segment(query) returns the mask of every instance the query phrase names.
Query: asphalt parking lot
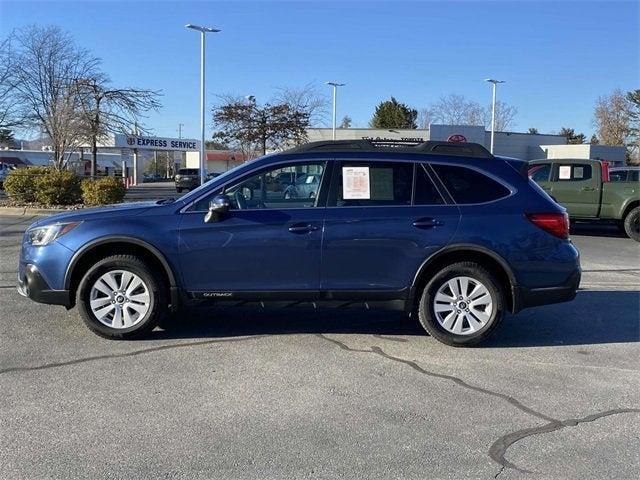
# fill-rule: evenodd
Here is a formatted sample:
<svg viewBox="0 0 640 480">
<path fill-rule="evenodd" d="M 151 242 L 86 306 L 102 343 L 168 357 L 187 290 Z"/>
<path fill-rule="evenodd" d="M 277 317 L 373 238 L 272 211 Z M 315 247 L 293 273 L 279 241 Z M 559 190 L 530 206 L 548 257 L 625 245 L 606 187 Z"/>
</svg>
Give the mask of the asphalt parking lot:
<svg viewBox="0 0 640 480">
<path fill-rule="evenodd" d="M 452 349 L 425 335 L 415 322 L 396 313 L 355 310 L 212 310 L 182 312 L 174 329 L 155 331 L 150 339 L 130 342 L 105 341 L 89 332 L 77 319 L 75 311 L 33 303 L 19 296 L 14 288 L 20 237 L 32 217 L 0 216 L 0 478 L 23 479 L 58 478 L 262 478 L 368 478 L 637 478 L 640 471 L 640 245 L 619 235 L 615 229 L 577 226 L 573 238 L 582 255 L 583 289 L 572 303 L 541 307 L 507 317 L 491 340 L 476 349 Z"/>
</svg>

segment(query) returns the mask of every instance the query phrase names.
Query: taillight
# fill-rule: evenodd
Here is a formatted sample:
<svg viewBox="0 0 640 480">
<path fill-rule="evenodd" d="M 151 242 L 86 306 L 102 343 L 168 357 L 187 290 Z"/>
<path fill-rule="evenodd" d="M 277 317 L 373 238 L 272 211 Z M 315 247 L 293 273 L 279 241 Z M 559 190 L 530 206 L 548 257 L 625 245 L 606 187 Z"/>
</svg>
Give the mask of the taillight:
<svg viewBox="0 0 640 480">
<path fill-rule="evenodd" d="M 559 238 L 564 239 L 569 239 L 569 216 L 565 211 L 563 213 L 544 213 L 528 214 L 526 215 L 529 221 L 530 221 L 538 227 Z"/>
</svg>

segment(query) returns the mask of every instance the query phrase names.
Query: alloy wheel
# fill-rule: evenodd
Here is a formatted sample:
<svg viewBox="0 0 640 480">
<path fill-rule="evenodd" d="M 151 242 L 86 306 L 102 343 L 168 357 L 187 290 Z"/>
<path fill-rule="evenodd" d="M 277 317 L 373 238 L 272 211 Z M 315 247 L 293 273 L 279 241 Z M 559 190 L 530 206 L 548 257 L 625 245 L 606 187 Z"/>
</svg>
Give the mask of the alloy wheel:
<svg viewBox="0 0 640 480">
<path fill-rule="evenodd" d="M 93 285 L 90 292 L 90 307 L 96 319 L 106 326 L 117 329 L 129 328 L 139 323 L 149 311 L 151 304 L 149 288 L 139 276 L 129 271 L 123 270 L 112 270 L 99 277 Z"/>
<path fill-rule="evenodd" d="M 486 286 L 478 280 L 467 276 L 459 276 L 446 281 L 438 290 L 433 300 L 433 309 L 438 322 L 448 332 L 458 335 L 468 335 L 479 331 L 489 322 L 494 308 L 492 296 Z"/>
</svg>

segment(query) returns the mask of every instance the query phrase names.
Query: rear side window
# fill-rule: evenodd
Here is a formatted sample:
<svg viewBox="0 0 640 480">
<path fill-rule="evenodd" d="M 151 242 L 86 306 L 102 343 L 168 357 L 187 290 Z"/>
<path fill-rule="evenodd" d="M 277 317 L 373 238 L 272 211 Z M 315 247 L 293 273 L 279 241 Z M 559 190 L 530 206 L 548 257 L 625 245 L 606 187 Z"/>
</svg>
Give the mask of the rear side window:
<svg viewBox="0 0 640 480">
<path fill-rule="evenodd" d="M 448 165 L 441 165 L 433 164 L 432 166 L 440 179 L 451 195 L 456 203 L 461 204 L 466 204 L 483 203 L 499 199 L 507 196 L 511 193 L 507 188 L 496 181 L 477 171 L 465 167 Z"/>
<path fill-rule="evenodd" d="M 627 179 L 627 171 L 625 170 L 619 170 L 615 171 L 610 171 L 609 174 L 609 178 L 611 182 L 622 181 L 626 181 Z"/>
<path fill-rule="evenodd" d="M 561 182 L 568 181 L 583 181 L 588 180 L 592 178 L 592 169 L 591 165 L 587 164 L 581 164 L 565 165 L 559 164 L 557 167 L 556 177 L 557 181 Z"/>
<path fill-rule="evenodd" d="M 548 181 L 551 171 L 551 164 L 549 163 L 547 164 L 537 164 L 531 167 L 528 172 L 529 177 L 536 182 Z"/>
<path fill-rule="evenodd" d="M 196 175 L 200 172 L 199 171 L 198 169 L 190 169 L 184 168 L 186 169 L 179 169 L 178 174 L 185 175 Z"/>
<path fill-rule="evenodd" d="M 443 199 L 433 183 L 423 164 L 417 164 L 416 169 L 415 188 L 413 205 L 439 205 L 444 203 Z"/>
<path fill-rule="evenodd" d="M 636 170 L 631 170 L 633 171 L 629 171 L 629 174 L 628 181 L 633 181 L 637 182 L 640 181 L 640 171 Z"/>
<path fill-rule="evenodd" d="M 330 193 L 329 206 L 374 206 L 397 205 L 411 205 L 413 178 L 413 164 L 406 162 L 340 162 L 338 172 Z"/>
</svg>

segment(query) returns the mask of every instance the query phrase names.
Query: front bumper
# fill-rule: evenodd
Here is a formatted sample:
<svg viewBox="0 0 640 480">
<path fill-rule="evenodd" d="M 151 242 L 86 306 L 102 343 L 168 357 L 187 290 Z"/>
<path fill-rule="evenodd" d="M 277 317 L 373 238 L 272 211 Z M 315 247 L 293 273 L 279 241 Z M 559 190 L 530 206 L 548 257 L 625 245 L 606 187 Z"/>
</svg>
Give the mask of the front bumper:
<svg viewBox="0 0 640 480">
<path fill-rule="evenodd" d="M 54 290 L 50 288 L 46 281 L 35 266 L 31 264 L 27 264 L 23 271 L 22 275 L 19 275 L 17 289 L 19 294 L 39 303 L 58 305 L 62 305 L 66 307 L 71 307 L 72 303 L 70 298 L 70 294 L 68 290 Z"/>
<path fill-rule="evenodd" d="M 182 179 L 178 180 L 175 180 L 175 187 L 178 188 L 184 188 L 193 189 L 199 186 L 200 184 L 200 180 L 198 179 Z"/>
<path fill-rule="evenodd" d="M 515 313 L 525 308 L 558 303 L 567 302 L 574 299 L 578 290 L 581 277 L 581 269 L 577 268 L 563 284 L 554 287 L 536 288 L 530 288 L 519 286 L 513 286 L 514 309 Z"/>
</svg>

